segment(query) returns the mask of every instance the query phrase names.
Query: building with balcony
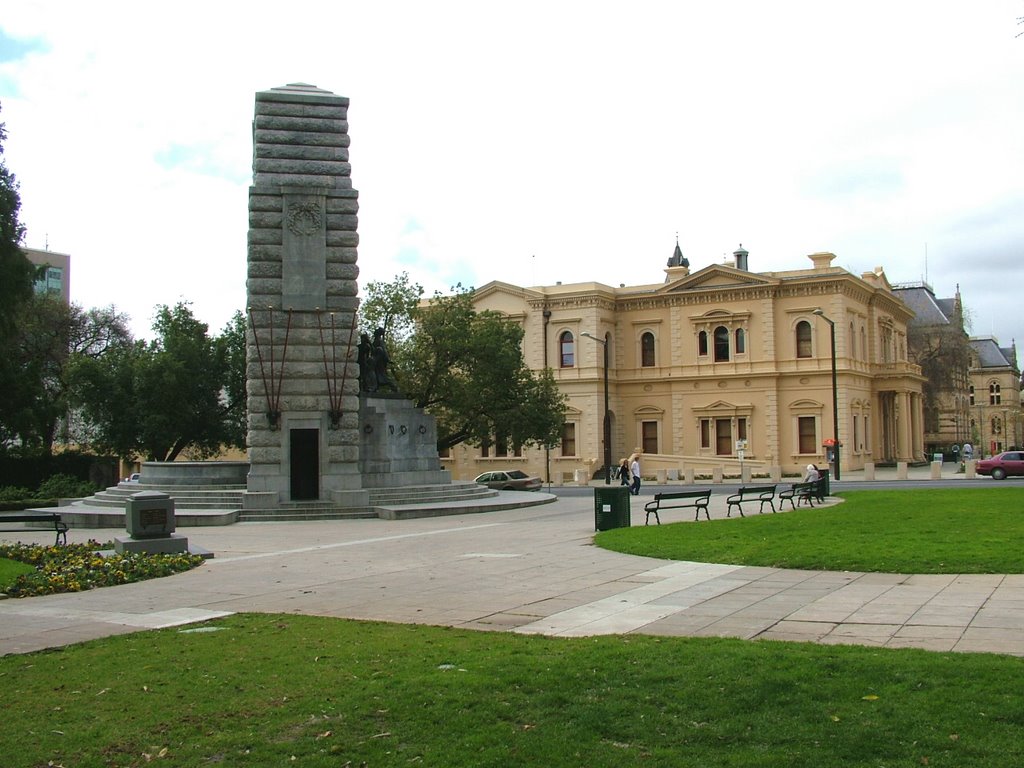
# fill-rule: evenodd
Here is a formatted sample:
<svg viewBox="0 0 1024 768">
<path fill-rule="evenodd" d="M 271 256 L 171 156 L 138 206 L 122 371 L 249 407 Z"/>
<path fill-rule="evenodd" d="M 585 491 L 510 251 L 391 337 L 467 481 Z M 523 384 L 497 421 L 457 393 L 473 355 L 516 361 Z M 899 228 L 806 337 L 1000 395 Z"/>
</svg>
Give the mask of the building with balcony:
<svg viewBox="0 0 1024 768">
<path fill-rule="evenodd" d="M 666 266 L 664 283 L 615 287 L 593 282 L 527 287 L 494 281 L 474 291 L 476 309 L 497 311 L 521 323 L 524 330 L 523 355 L 532 370 L 549 368 L 568 399 L 561 445 L 550 451 L 504 447 L 459 445 L 444 460 L 456 477 L 467 478 L 496 465 L 513 465 L 556 482 L 580 474 L 603 476 L 604 344 L 608 350 L 608 389 L 612 463 L 636 451 L 643 454 L 642 469 L 648 476 L 656 470 L 739 473 L 741 461 L 755 474 L 780 467 L 785 474 L 799 474 L 808 463 L 826 464 L 826 441 L 837 433 L 833 418 L 832 355 L 829 321 L 834 322 L 837 398 L 842 469 L 859 469 L 869 462 L 921 461 L 924 457 L 921 368 L 908 359 L 907 328 L 913 314 L 894 292 L 881 268 L 858 276 L 833 265 L 833 253 L 812 253 L 808 268 L 758 274 L 748 269 L 748 251 L 738 248 L 731 264 L 714 264 L 692 272 L 678 245 Z"/>
</svg>

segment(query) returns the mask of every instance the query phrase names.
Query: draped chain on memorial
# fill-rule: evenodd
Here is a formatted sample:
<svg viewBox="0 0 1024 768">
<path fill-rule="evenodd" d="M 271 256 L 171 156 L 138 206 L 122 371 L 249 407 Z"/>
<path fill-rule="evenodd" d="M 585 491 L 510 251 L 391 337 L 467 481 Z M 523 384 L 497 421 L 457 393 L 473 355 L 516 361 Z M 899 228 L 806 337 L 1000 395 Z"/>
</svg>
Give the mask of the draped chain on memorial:
<svg viewBox="0 0 1024 768">
<path fill-rule="evenodd" d="M 267 409 L 267 419 L 271 429 L 278 429 L 281 412 L 281 397 L 285 365 L 292 324 L 292 310 L 288 309 L 284 340 L 279 361 L 275 361 L 275 340 L 274 311 L 271 307 L 267 309 L 269 336 L 269 359 L 265 360 L 260 342 L 260 334 L 254 315 L 254 310 L 250 307 L 248 311 L 259 367 Z M 275 362 L 277 367 L 275 378 Z"/>
</svg>

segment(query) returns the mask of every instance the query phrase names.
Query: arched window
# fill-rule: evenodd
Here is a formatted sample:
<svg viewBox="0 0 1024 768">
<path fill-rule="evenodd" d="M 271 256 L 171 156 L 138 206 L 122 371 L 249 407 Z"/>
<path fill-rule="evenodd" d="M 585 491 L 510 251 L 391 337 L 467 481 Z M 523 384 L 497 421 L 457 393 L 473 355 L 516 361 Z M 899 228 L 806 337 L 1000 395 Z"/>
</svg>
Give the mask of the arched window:
<svg viewBox="0 0 1024 768">
<path fill-rule="evenodd" d="M 708 332 L 701 330 L 698 335 L 698 356 L 708 356 Z"/>
<path fill-rule="evenodd" d="M 568 331 L 564 331 L 559 338 L 560 360 L 560 367 L 565 368 L 570 368 L 575 366 L 575 346 L 573 334 Z"/>
<path fill-rule="evenodd" d="M 969 405 L 974 406 L 975 404 L 975 389 L 972 384 L 969 388 Z"/>
<path fill-rule="evenodd" d="M 642 367 L 652 367 L 656 365 L 655 352 L 655 338 L 652 332 L 644 332 L 641 336 L 641 363 Z"/>
<path fill-rule="evenodd" d="M 716 362 L 723 361 L 728 361 L 730 356 L 729 349 L 729 330 L 724 326 L 718 326 L 714 332 L 714 359 Z"/>
<path fill-rule="evenodd" d="M 802 320 L 796 324 L 796 346 L 798 358 L 808 358 L 812 357 L 812 337 L 811 326 L 809 322 Z"/>
<path fill-rule="evenodd" d="M 745 332 L 742 328 L 735 330 L 735 350 L 736 354 L 745 354 Z"/>
<path fill-rule="evenodd" d="M 862 325 L 861 330 L 861 359 L 867 362 L 868 358 L 868 350 L 867 343 L 866 330 Z"/>
<path fill-rule="evenodd" d="M 851 359 L 856 359 L 856 338 L 854 330 L 854 325 L 851 321 L 849 328 L 850 350 L 850 355 L 849 355 Z"/>
<path fill-rule="evenodd" d="M 1001 404 L 1001 389 L 999 383 L 991 383 L 989 387 L 989 405 L 997 405 Z"/>
</svg>

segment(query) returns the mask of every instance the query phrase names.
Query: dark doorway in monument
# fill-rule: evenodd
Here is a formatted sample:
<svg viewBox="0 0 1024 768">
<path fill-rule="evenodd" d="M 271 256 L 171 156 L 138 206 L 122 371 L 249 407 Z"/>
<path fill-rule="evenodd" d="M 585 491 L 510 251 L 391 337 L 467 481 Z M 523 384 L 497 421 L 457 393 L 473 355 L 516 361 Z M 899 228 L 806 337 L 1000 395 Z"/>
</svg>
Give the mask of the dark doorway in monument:
<svg viewBox="0 0 1024 768">
<path fill-rule="evenodd" d="M 298 501 L 317 500 L 319 496 L 319 429 L 290 429 L 290 478 L 291 500 Z"/>
</svg>

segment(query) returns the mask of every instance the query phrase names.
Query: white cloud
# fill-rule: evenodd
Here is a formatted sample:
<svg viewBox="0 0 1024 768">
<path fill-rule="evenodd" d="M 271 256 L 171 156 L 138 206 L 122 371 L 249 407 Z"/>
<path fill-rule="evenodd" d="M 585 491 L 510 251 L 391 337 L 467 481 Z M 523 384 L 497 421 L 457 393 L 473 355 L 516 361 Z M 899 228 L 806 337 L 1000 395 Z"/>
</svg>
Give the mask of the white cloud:
<svg viewBox="0 0 1024 768">
<path fill-rule="evenodd" d="M 33 43 L 0 63 L 0 119 L 8 124 L 6 162 L 19 177 L 30 244 L 73 254 L 73 299 L 87 305 L 115 304 L 135 316 L 137 332 L 145 333 L 155 305 L 189 298 L 202 318 L 218 329 L 244 302 L 246 196 L 251 177 L 251 121 L 255 91 L 302 80 L 350 97 L 353 181 L 360 194 L 360 280 L 387 280 L 405 269 L 429 291 L 499 279 L 525 284 L 594 279 L 610 283 L 658 281 L 678 236 L 694 268 L 718 261 L 743 242 L 754 270 L 800 268 L 812 251 L 831 250 L 855 273 L 883 265 L 893 281 L 921 280 L 926 271 L 940 296 L 950 296 L 960 282 L 966 303 L 1004 344 L 1024 334 L 1011 290 L 999 295 L 1024 248 L 1021 221 L 1024 99 L 1024 40 L 1015 39 L 1019 3 L 1003 0 L 969 7 L 953 2 L 863 3 L 854 7 L 812 2 L 635 3 L 313 2 L 293 7 L 185 2 L 166 7 L 123 3 L 21 2 L 6 10 L 0 27 L 7 37 Z"/>
</svg>

